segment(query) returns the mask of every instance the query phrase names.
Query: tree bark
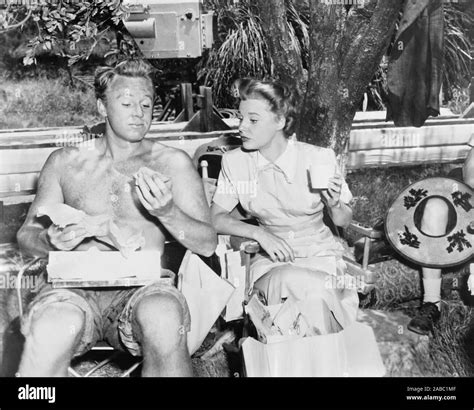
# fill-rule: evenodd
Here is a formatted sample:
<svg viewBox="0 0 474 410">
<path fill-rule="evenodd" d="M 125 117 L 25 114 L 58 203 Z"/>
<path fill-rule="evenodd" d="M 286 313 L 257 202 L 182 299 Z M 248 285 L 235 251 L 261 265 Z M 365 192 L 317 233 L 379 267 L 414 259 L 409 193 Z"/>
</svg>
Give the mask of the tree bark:
<svg viewBox="0 0 474 410">
<path fill-rule="evenodd" d="M 270 52 L 273 62 L 273 67 L 272 71 L 275 78 L 284 82 L 298 92 L 300 99 L 304 96 L 306 84 L 306 80 L 301 58 L 291 39 L 288 28 L 285 0 L 255 0 L 254 3 L 258 10 L 258 14 L 261 22 L 266 42 Z"/>
<path fill-rule="evenodd" d="M 302 110 L 298 135 L 299 139 L 313 144 L 333 148 L 338 154 L 343 152 L 348 141 L 352 122 L 358 105 L 387 47 L 394 30 L 398 14 L 402 9 L 405 0 L 373 0 L 362 8 L 358 6 L 345 7 L 340 5 L 327 5 L 318 0 L 310 0 L 310 45 L 309 56 L 310 66 L 307 87 Z"/>
</svg>

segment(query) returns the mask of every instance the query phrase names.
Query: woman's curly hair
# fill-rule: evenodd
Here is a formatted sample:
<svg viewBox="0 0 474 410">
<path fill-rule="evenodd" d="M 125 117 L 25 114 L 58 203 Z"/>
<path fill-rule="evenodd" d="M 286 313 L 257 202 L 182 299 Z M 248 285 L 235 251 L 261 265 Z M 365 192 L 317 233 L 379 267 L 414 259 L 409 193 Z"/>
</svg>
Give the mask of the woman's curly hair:
<svg viewBox="0 0 474 410">
<path fill-rule="evenodd" d="M 268 102 L 273 113 L 281 117 L 285 118 L 286 122 L 283 131 L 286 137 L 290 137 L 295 131 L 298 114 L 297 110 L 298 104 L 296 93 L 290 89 L 290 87 L 284 83 L 279 81 L 265 81 L 248 78 L 244 78 L 236 81 L 234 88 L 238 97 L 243 101 L 250 99 L 262 99 Z"/>
</svg>

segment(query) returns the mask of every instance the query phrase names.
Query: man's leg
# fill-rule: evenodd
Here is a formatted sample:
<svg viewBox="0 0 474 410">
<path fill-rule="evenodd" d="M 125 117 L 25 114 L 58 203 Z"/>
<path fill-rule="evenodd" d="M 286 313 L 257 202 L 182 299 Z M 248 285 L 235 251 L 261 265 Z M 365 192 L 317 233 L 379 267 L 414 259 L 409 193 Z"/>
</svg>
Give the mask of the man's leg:
<svg viewBox="0 0 474 410">
<path fill-rule="evenodd" d="M 418 313 L 409 323 L 408 328 L 413 331 L 420 334 L 428 334 L 432 328 L 432 325 L 439 319 L 440 315 L 441 287 L 441 269 L 422 267 L 422 277 L 424 293 L 422 305 Z M 427 203 L 424 211 L 421 223 L 421 229 L 426 235 L 437 236 L 445 235 L 448 222 L 449 207 L 444 200 L 437 198 L 431 198 Z"/>
<path fill-rule="evenodd" d="M 187 332 L 185 328 L 183 307 L 177 298 L 170 294 L 162 293 L 155 293 L 143 297 L 135 308 L 135 319 L 139 329 L 137 333 L 144 357 L 142 376 L 146 377 L 157 376 L 192 376 L 192 366 L 187 344 Z"/>
<path fill-rule="evenodd" d="M 19 375 L 23 377 L 33 377 L 37 376 L 44 377 L 67 376 L 67 370 L 76 348 L 81 339 L 85 322 L 85 314 L 81 309 L 69 303 L 61 302 L 55 302 L 41 307 L 33 314 L 29 327 L 19 368 Z"/>
</svg>

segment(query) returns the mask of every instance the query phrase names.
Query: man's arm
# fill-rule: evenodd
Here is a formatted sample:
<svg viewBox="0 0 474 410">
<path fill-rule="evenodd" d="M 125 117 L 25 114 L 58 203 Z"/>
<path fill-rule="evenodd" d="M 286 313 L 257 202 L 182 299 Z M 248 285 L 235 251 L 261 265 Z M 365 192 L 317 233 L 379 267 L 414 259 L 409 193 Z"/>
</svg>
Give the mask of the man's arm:
<svg viewBox="0 0 474 410">
<path fill-rule="evenodd" d="M 142 203 L 152 216 L 156 216 L 174 238 L 191 251 L 204 256 L 211 256 L 214 252 L 217 245 L 217 237 L 216 232 L 211 223 L 210 210 L 204 192 L 203 184 L 188 155 L 179 150 L 164 154 L 169 165 L 171 184 L 166 183 L 158 177 L 154 177 L 144 174 L 138 179 L 138 187 L 137 192 Z"/>
<path fill-rule="evenodd" d="M 59 180 L 58 163 L 60 160 L 60 149 L 52 153 L 48 158 L 40 174 L 36 195 L 34 200 L 30 207 L 24 223 L 17 234 L 17 241 L 22 252 L 32 256 L 47 256 L 49 251 L 53 249 L 49 241 L 47 231 L 50 223 L 46 224 L 44 220 L 40 221 L 36 216 L 39 207 L 44 205 L 64 202 L 62 191 Z"/>
</svg>

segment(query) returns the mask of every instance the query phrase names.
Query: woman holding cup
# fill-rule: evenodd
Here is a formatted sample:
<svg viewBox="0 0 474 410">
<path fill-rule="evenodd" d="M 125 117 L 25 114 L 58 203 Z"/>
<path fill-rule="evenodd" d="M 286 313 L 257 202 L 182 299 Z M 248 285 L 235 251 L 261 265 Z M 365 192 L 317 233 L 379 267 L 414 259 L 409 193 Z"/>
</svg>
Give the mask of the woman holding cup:
<svg viewBox="0 0 474 410">
<path fill-rule="evenodd" d="M 213 222 L 219 233 L 251 238 L 259 243 L 261 250 L 251 261 L 251 282 L 253 291 L 259 294 L 269 305 L 278 304 L 290 297 L 297 300 L 322 299 L 333 315 L 328 314 L 328 324 L 325 330 L 343 328 L 355 320 L 358 304 L 357 290 L 345 273 L 346 266 L 342 259 L 343 247 L 334 237 L 331 231 L 323 222 L 323 207 L 327 207 L 330 217 L 337 226 L 345 227 L 351 222 L 352 211 L 349 205 L 352 196 L 341 174 L 333 150 L 295 141 L 294 134 L 297 101 L 294 94 L 284 83 L 245 79 L 237 81 L 239 99 L 241 148 L 228 152 L 223 156 L 222 167 L 212 205 Z M 258 226 L 247 224 L 230 215 L 238 204 L 258 221 Z"/>
</svg>

